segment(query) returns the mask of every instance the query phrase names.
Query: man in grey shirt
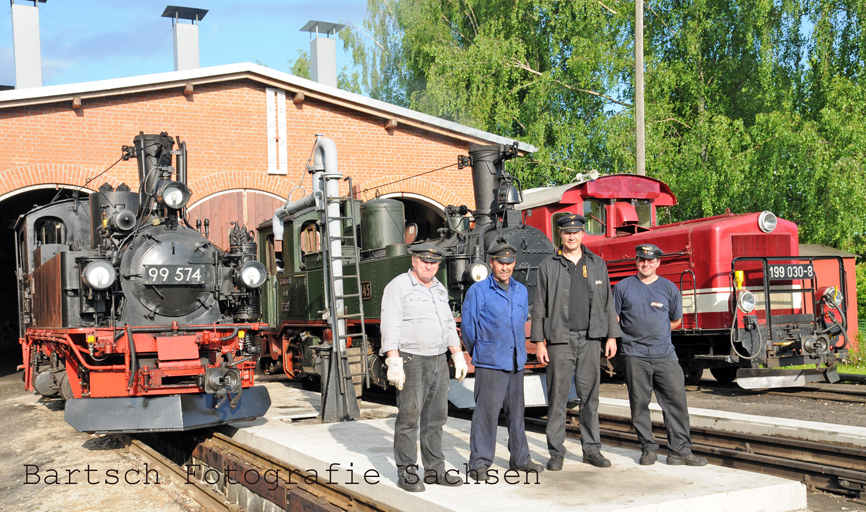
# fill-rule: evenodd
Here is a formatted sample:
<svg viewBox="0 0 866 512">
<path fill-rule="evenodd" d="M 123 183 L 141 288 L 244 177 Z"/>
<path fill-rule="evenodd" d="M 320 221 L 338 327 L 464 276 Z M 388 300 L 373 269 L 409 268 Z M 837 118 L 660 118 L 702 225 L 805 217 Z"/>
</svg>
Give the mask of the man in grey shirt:
<svg viewBox="0 0 866 512">
<path fill-rule="evenodd" d="M 443 428 L 447 420 L 449 372 L 445 353 L 450 351 L 455 367 L 457 381 L 463 381 L 468 369 L 456 329 L 456 323 L 449 306 L 447 290 L 435 276 L 443 256 L 441 249 L 428 242 L 412 248 L 412 269 L 394 278 L 384 289 L 381 307 L 381 322 L 382 344 L 380 355 L 386 355 L 387 378 L 398 390 L 397 400 L 398 412 L 395 424 L 394 441 L 395 460 L 398 470 L 398 487 L 410 492 L 425 491 L 424 483 L 458 487 L 463 483 L 454 470 L 445 471 L 442 443 Z M 421 448 L 424 471 L 423 483 L 417 472 L 417 442 L 420 422 Z"/>
</svg>

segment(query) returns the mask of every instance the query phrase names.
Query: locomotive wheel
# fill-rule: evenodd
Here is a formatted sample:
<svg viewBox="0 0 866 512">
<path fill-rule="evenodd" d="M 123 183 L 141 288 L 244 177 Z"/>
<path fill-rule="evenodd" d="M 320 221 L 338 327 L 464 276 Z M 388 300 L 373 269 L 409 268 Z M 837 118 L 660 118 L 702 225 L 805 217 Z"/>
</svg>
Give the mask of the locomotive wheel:
<svg viewBox="0 0 866 512">
<path fill-rule="evenodd" d="M 693 386 L 698 385 L 702 377 L 703 372 L 703 368 L 691 368 L 689 369 L 683 368 L 684 377 L 684 381 L 685 385 Z"/>
<path fill-rule="evenodd" d="M 75 397 L 72 389 L 71 384 L 65 371 L 58 373 L 57 377 L 59 378 L 60 394 L 64 400 L 69 400 Z"/>
<path fill-rule="evenodd" d="M 725 367 L 723 368 L 711 368 L 710 371 L 712 375 L 719 383 L 728 384 L 733 383 L 736 378 L 736 375 L 738 368 Z"/>
</svg>

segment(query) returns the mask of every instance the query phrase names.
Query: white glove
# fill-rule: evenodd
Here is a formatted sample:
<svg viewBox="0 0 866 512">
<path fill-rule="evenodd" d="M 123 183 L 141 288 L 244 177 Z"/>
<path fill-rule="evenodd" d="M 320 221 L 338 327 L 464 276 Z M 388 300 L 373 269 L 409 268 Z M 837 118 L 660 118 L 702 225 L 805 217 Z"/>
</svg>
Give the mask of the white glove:
<svg viewBox="0 0 866 512">
<path fill-rule="evenodd" d="M 388 367 L 387 374 L 387 380 L 399 390 L 402 390 L 405 382 L 405 373 L 403 367 L 403 361 L 402 357 L 394 357 L 392 358 L 386 358 L 386 366 Z"/>
<path fill-rule="evenodd" d="M 455 378 L 459 383 L 465 378 L 468 372 L 468 366 L 467 366 L 463 352 L 452 353 L 451 357 L 455 367 Z"/>
</svg>

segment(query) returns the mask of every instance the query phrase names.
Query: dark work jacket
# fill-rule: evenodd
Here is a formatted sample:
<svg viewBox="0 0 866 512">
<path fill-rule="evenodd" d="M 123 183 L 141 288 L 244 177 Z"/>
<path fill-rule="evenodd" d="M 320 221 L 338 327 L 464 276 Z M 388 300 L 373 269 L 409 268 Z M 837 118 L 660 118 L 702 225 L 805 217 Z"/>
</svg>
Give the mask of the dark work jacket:
<svg viewBox="0 0 866 512">
<path fill-rule="evenodd" d="M 524 285 L 511 278 L 508 293 L 497 285 L 493 273 L 489 277 L 472 285 L 466 295 L 462 308 L 461 331 L 463 342 L 471 356 L 473 365 L 478 367 L 510 371 L 517 370 L 523 370 L 527 359 L 525 329 L 528 312 L 528 292 Z"/>
<path fill-rule="evenodd" d="M 568 341 L 569 327 L 568 306 L 570 302 L 570 294 L 571 278 L 568 271 L 568 262 L 559 250 L 556 254 L 546 259 L 539 265 L 536 292 L 532 313 L 531 340 L 537 343 L 546 339 L 548 344 L 562 344 Z M 585 257 L 587 267 L 588 299 L 591 306 L 587 337 L 604 339 L 621 337 L 621 331 L 616 317 L 607 268 L 603 260 L 582 245 L 581 248 Z"/>
</svg>

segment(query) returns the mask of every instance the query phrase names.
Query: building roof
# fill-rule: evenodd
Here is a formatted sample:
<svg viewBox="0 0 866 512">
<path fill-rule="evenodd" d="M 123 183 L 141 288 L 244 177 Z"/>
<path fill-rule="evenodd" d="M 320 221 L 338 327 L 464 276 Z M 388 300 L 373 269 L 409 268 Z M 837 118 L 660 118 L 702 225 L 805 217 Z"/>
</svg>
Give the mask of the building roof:
<svg viewBox="0 0 866 512">
<path fill-rule="evenodd" d="M 854 254 L 827 246 L 815 244 L 800 244 L 799 246 L 800 256 L 810 257 L 813 256 L 839 256 L 845 258 L 857 258 L 856 254 Z"/>
<path fill-rule="evenodd" d="M 0 109 L 33 105 L 86 99 L 137 93 L 200 84 L 247 79 L 294 93 L 303 92 L 304 96 L 387 119 L 395 118 L 400 123 L 454 137 L 498 144 L 509 145 L 513 143 L 511 139 L 453 122 L 328 86 L 256 64 L 246 62 L 242 63 L 147 75 L 80 83 L 0 91 Z M 518 142 L 520 151 L 532 153 L 538 150 L 534 145 Z"/>
</svg>

